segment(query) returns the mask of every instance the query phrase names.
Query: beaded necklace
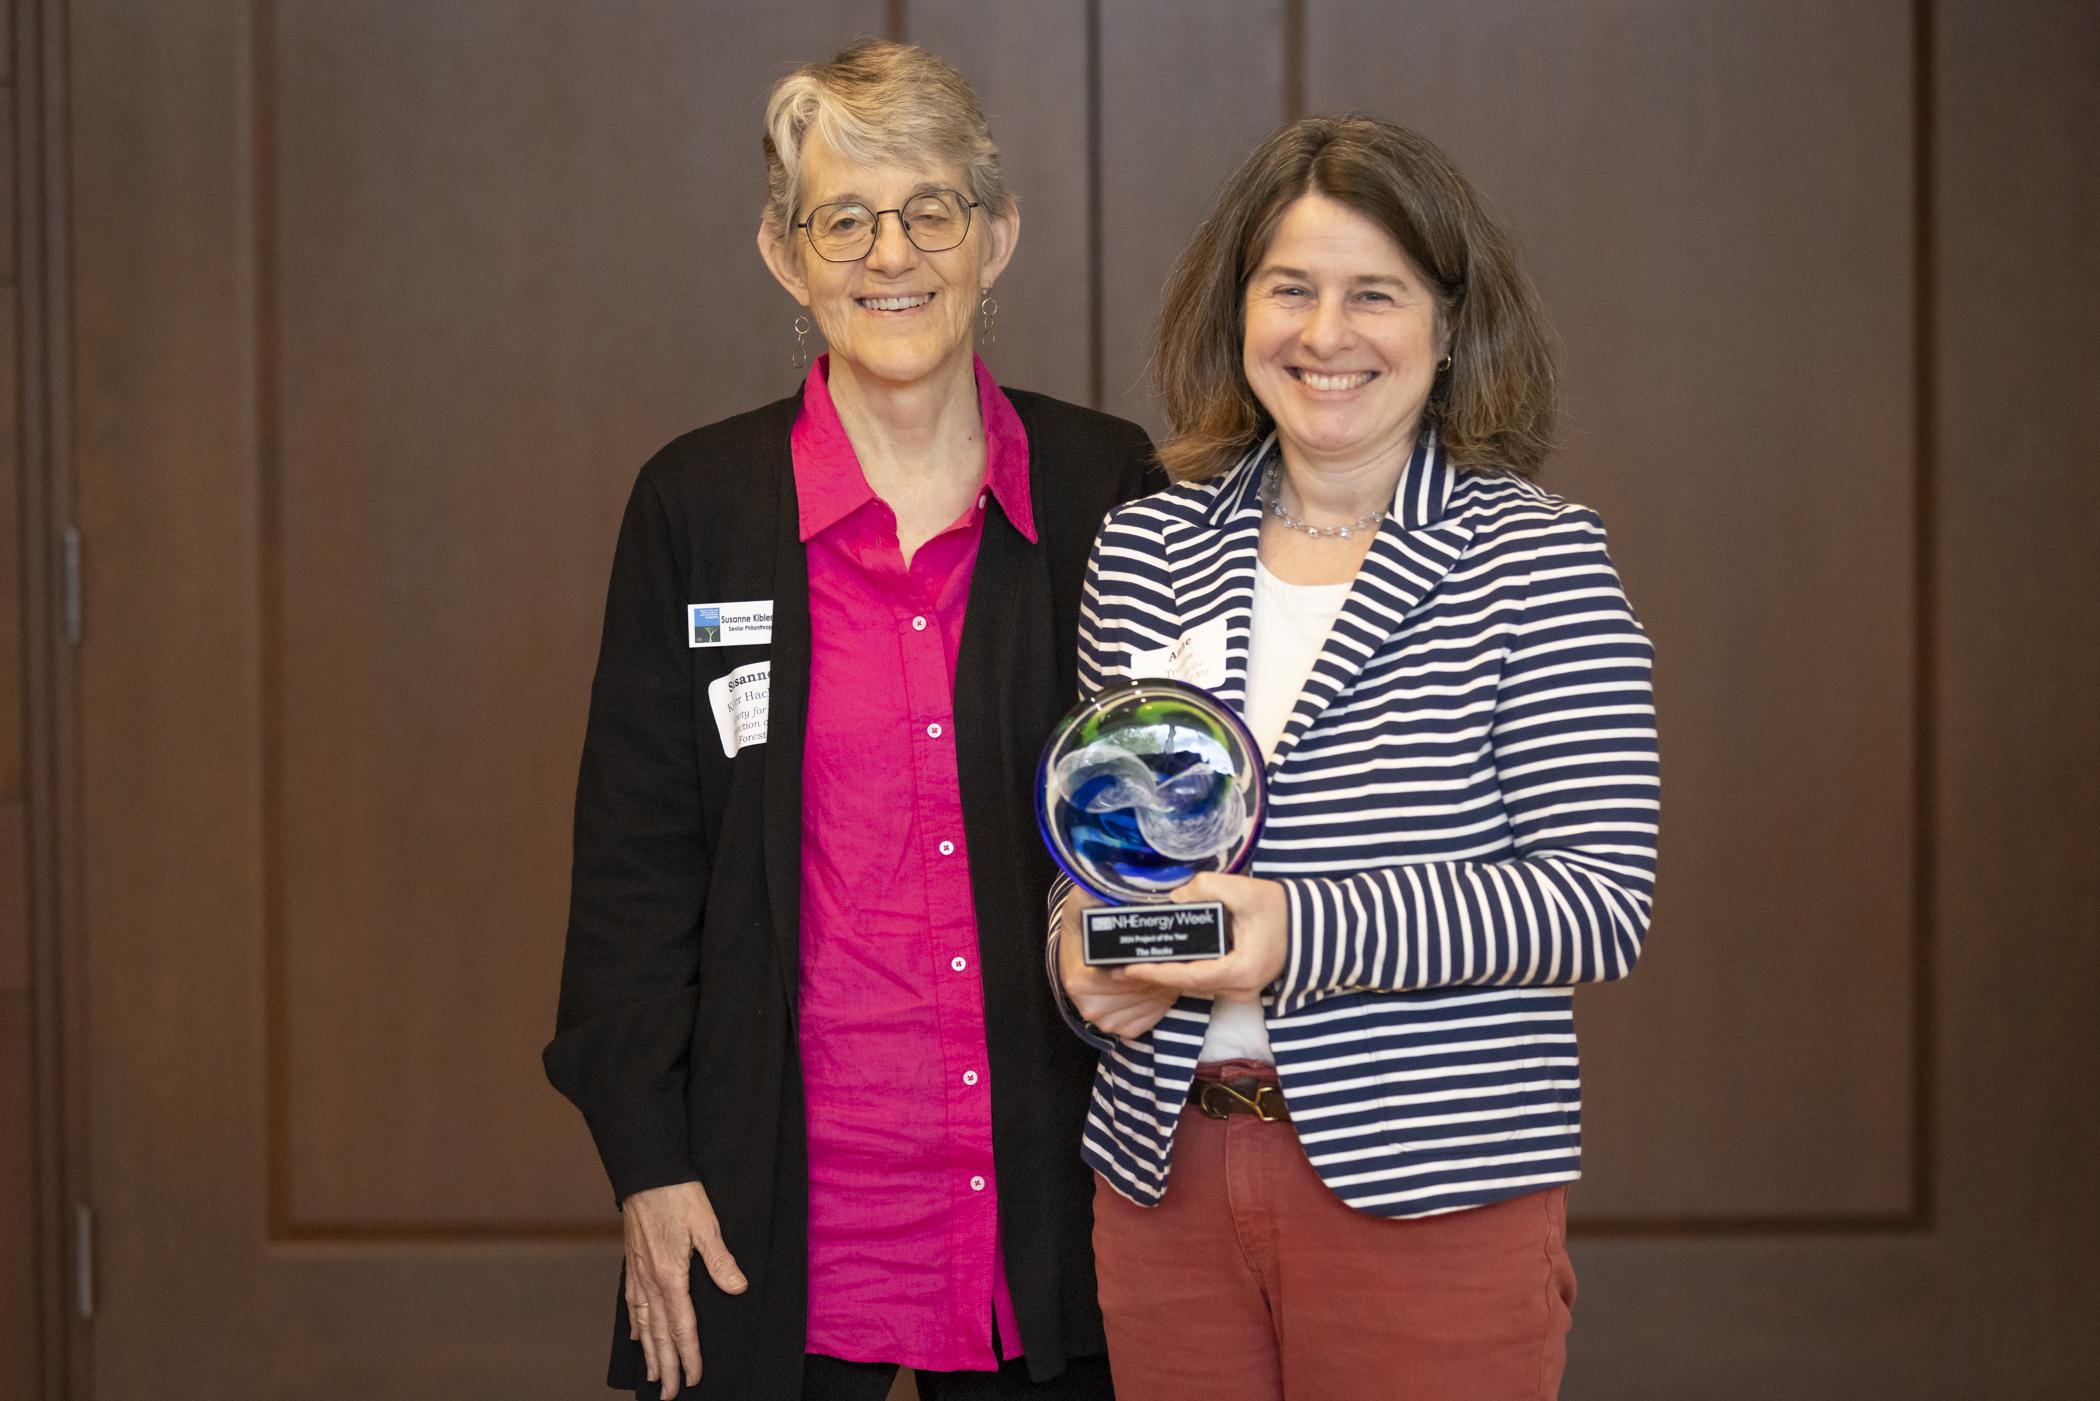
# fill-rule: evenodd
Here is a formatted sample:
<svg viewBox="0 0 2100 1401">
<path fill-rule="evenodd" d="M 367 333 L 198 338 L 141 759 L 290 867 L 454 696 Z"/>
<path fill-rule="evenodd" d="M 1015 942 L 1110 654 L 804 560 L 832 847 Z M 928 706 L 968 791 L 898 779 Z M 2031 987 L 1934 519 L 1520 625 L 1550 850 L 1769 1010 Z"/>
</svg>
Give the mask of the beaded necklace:
<svg viewBox="0 0 2100 1401">
<path fill-rule="evenodd" d="M 1387 509 L 1381 509 L 1345 524 L 1334 526 L 1315 526 L 1296 519 L 1283 508 L 1280 498 L 1280 464 L 1273 460 L 1266 469 L 1260 491 L 1260 497 L 1268 512 L 1287 529 L 1315 538 L 1326 539 L 1349 539 L 1356 533 L 1377 526 L 1388 514 Z"/>
</svg>

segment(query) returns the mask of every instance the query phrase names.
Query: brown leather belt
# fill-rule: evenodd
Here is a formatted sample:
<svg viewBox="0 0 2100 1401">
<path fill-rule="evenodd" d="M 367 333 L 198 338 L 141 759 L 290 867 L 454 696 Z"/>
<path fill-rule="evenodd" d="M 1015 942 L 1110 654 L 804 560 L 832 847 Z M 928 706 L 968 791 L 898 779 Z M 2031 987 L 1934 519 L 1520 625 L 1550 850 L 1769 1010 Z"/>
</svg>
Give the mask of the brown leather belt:
<svg viewBox="0 0 2100 1401">
<path fill-rule="evenodd" d="M 1252 1115 L 1265 1122 L 1289 1122 L 1290 1116 L 1281 1091 L 1275 1084 L 1247 1077 L 1228 1079 L 1197 1079 L 1191 1083 L 1188 1099 L 1208 1117 L 1221 1120 L 1235 1114 Z"/>
</svg>

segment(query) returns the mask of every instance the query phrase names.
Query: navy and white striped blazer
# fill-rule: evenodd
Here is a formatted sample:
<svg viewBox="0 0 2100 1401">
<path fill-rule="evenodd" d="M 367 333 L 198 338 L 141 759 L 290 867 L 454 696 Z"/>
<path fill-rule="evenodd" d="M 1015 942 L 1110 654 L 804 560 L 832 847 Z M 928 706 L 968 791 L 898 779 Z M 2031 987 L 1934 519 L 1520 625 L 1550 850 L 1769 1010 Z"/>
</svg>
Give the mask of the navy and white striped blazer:
<svg viewBox="0 0 2100 1401">
<path fill-rule="evenodd" d="M 1268 1034 L 1293 1125 L 1313 1167 L 1344 1202 L 1383 1217 L 1413 1217 L 1478 1206 L 1579 1176 L 1580 1102 L 1571 985 L 1624 977 L 1638 957 L 1651 912 L 1659 794 L 1649 643 L 1622 593 L 1597 515 L 1509 473 L 1452 470 L 1425 433 L 1268 765 L 1269 812 L 1251 870 L 1286 887 L 1290 930 L 1285 969 L 1263 998 Z M 1087 693 L 1130 676 L 1132 660 L 1224 619 L 1224 701 L 1244 707 L 1261 505 L 1257 490 L 1272 438 L 1220 479 L 1170 488 L 1112 511 L 1093 547 L 1080 623 L 1079 680 Z M 1210 1000 L 1184 997 L 1146 1037 L 1120 1041 L 1080 1028 L 1102 1051 L 1083 1146 L 1083 1158 L 1134 1203 L 1156 1205 L 1167 1185 L 1171 1139 L 1207 1028 Z M 1052 890 L 1052 927 L 1069 882 Z"/>
</svg>

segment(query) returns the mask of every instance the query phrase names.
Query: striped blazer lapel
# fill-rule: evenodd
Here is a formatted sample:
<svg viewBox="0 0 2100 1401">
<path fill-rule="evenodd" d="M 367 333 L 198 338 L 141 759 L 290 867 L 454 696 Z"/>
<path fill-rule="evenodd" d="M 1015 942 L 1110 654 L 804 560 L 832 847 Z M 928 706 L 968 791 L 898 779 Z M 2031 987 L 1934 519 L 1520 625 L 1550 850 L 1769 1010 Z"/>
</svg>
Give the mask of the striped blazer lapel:
<svg viewBox="0 0 2100 1401">
<path fill-rule="evenodd" d="M 1303 736 L 1403 624 L 1410 611 L 1450 572 L 1472 538 L 1472 527 L 1445 517 L 1456 479 L 1431 431 L 1422 435 L 1396 489 L 1393 506 L 1379 530 L 1310 673 L 1268 767 L 1273 776 Z"/>
<path fill-rule="evenodd" d="M 1260 476 L 1274 445 L 1273 433 L 1212 485 L 1210 498 L 1201 508 L 1200 526 L 1169 546 L 1167 562 L 1181 614 L 1180 622 L 1184 636 L 1222 620 L 1224 628 L 1224 676 L 1213 692 L 1237 711 L 1245 711 L 1254 583 L 1262 515 L 1259 493 Z"/>
<path fill-rule="evenodd" d="M 1275 442 L 1272 434 L 1227 472 L 1204 486 L 1191 512 L 1165 531 L 1165 556 L 1183 640 L 1201 636 L 1201 629 L 1224 627 L 1224 674 L 1212 693 L 1239 713 L 1245 713 L 1255 571 L 1262 518 L 1258 481 Z M 1104 1107 L 1110 1116 L 1122 1118 L 1126 1132 L 1158 1142 L 1163 1164 L 1179 1110 L 1187 1095 L 1212 1011 L 1210 998 L 1184 994 L 1142 1044 L 1125 1044 L 1110 1053 L 1119 1082 L 1131 1088 L 1127 1099 L 1111 1096 Z M 1142 1185 L 1155 1192 L 1164 1188 L 1163 1174 Z"/>
</svg>

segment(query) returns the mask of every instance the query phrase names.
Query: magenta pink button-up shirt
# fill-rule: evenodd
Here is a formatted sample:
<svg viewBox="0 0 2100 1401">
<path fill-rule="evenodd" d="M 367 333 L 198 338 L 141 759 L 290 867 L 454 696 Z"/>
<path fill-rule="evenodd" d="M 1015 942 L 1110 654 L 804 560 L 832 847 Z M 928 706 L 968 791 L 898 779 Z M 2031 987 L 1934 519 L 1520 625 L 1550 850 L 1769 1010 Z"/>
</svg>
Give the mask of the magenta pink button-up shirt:
<svg viewBox="0 0 2100 1401">
<path fill-rule="evenodd" d="M 809 1146 L 809 1351 L 851 1360 L 896 1362 L 928 1371 L 989 1370 L 1022 1352 L 1000 1253 L 984 1008 L 954 742 L 953 676 L 985 510 L 998 509 L 1033 542 L 1026 435 L 1012 406 L 979 361 L 976 374 L 987 446 L 985 488 L 962 516 L 903 563 L 893 511 L 869 488 L 827 390 L 828 356 L 811 367 L 791 442 L 808 576 L 813 648 L 803 772 L 800 1035 Z"/>
</svg>

